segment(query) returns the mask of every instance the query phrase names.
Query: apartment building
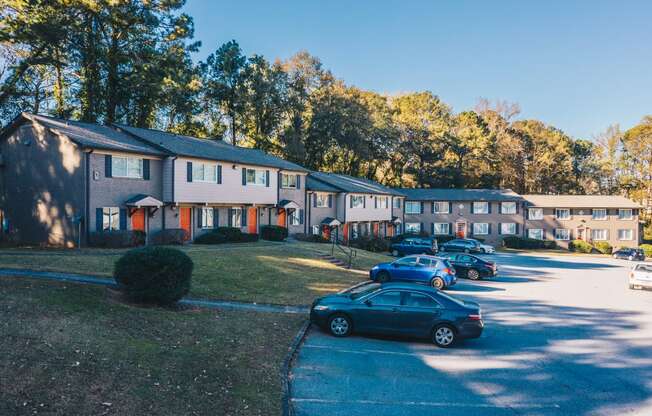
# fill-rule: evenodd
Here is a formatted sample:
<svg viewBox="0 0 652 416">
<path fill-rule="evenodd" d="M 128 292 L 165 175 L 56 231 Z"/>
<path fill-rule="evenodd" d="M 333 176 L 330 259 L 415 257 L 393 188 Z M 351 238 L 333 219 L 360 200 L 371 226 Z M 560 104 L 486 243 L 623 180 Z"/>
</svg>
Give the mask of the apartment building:
<svg viewBox="0 0 652 416">
<path fill-rule="evenodd" d="M 374 236 L 379 237 L 396 235 L 401 232 L 403 196 L 400 192 L 370 180 L 339 174 L 316 172 L 310 172 L 307 181 L 307 218 L 309 229 L 309 233 L 321 235 L 327 238 L 335 238 L 345 241 L 363 236 Z"/>
<path fill-rule="evenodd" d="M 191 238 L 218 226 L 240 227 L 244 232 L 257 233 L 261 224 L 279 224 L 287 226 L 291 232 L 304 232 L 305 189 L 303 185 L 308 171 L 302 167 L 257 150 L 235 147 L 219 141 L 193 138 L 152 130 L 117 125 L 109 126 L 70 121 L 23 113 L 0 133 L 0 212 L 2 231 L 25 243 L 70 246 L 85 245 L 90 233 L 114 230 L 142 230 L 149 234 L 166 228 L 183 228 Z"/>
<path fill-rule="evenodd" d="M 526 223 L 524 236 L 536 239 L 555 240 L 559 247 L 567 248 L 570 241 L 576 239 L 584 240 L 590 243 L 602 241 L 608 242 L 612 247 L 637 247 L 641 237 L 639 218 L 640 205 L 622 196 L 590 195 L 522 195 L 526 205 Z"/>
<path fill-rule="evenodd" d="M 508 189 L 445 189 L 441 188 L 421 189 L 414 189 L 402 188 L 400 192 L 405 195 L 404 210 L 404 232 L 411 233 L 425 232 L 435 236 L 440 235 L 455 236 L 463 238 L 475 237 L 480 238 L 490 244 L 500 244 L 503 237 L 510 235 L 518 236 L 522 235 L 524 222 L 523 211 L 523 197 Z"/>
</svg>

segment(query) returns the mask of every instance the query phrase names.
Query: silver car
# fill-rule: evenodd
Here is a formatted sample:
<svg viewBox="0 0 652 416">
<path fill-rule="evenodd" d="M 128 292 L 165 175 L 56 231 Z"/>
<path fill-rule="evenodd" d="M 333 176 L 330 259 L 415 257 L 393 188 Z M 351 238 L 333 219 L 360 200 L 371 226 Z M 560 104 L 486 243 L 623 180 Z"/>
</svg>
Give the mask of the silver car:
<svg viewBox="0 0 652 416">
<path fill-rule="evenodd" d="M 648 288 L 652 289 L 652 263 L 638 263 L 632 267 L 629 276 L 629 289 L 637 289 Z"/>
</svg>

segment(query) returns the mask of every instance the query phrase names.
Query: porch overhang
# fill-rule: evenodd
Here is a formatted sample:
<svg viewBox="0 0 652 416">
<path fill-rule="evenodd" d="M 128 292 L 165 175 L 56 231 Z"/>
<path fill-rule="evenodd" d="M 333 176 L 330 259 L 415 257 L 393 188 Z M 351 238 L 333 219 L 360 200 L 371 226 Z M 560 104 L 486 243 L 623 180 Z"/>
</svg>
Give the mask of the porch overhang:
<svg viewBox="0 0 652 416">
<path fill-rule="evenodd" d="M 391 223 L 396 224 L 401 224 L 402 222 L 400 218 L 395 216 L 393 217 L 392 218 Z"/>
<path fill-rule="evenodd" d="M 160 208 L 165 204 L 163 202 L 149 195 L 139 194 L 125 201 L 125 206 L 132 208 L 145 208 L 143 207 Z"/>
<path fill-rule="evenodd" d="M 301 207 L 296 202 L 289 200 L 282 200 L 277 204 L 277 208 L 284 209 L 298 209 Z"/>
<path fill-rule="evenodd" d="M 325 225 L 331 227 L 335 227 L 341 225 L 341 222 L 335 218 L 327 217 L 323 219 L 320 224 L 323 225 Z"/>
</svg>

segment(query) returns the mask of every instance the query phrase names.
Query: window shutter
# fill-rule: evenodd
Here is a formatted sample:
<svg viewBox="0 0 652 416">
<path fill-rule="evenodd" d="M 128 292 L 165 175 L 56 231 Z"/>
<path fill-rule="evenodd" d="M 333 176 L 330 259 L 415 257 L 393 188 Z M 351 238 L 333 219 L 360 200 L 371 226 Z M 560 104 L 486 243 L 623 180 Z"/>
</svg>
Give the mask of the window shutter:
<svg viewBox="0 0 652 416">
<path fill-rule="evenodd" d="M 469 235 L 473 235 L 473 223 L 469 223 Z"/>
<path fill-rule="evenodd" d="M 197 207 L 197 228 L 202 228 L 202 222 L 203 208 L 199 207 L 198 209 Z"/>
<path fill-rule="evenodd" d="M 299 209 L 299 224 L 302 225 L 304 224 L 304 211 L 303 209 Z"/>
<path fill-rule="evenodd" d="M 191 182 L 193 181 L 192 174 L 193 167 L 192 166 L 192 162 L 187 162 L 187 182 Z"/>
<path fill-rule="evenodd" d="M 243 167 L 242 170 L 242 185 L 245 186 L 246 186 L 246 168 Z"/>
<path fill-rule="evenodd" d="M 501 235 L 502 233 L 502 228 L 501 223 L 498 223 L 498 234 Z"/>
<path fill-rule="evenodd" d="M 110 178 L 112 177 L 112 156 L 110 155 L 105 155 L 105 177 Z"/>
<path fill-rule="evenodd" d="M 519 232 L 519 225 L 517 222 L 515 225 L 515 234 L 517 234 L 518 236 Z"/>
<path fill-rule="evenodd" d="M 217 167 L 217 183 L 220 184 L 222 183 L 222 167 L 223 166 L 219 165 Z"/>
<path fill-rule="evenodd" d="M 366 208 L 366 195 L 363 195 L 363 208 Z"/>
<path fill-rule="evenodd" d="M 103 208 L 96 208 L 96 226 L 95 228 L 97 232 L 98 232 L 102 231 L 103 215 Z"/>
<path fill-rule="evenodd" d="M 229 227 L 232 227 L 233 225 L 233 210 L 232 208 L 228 208 L 227 212 L 228 218 L 228 222 L 227 222 Z"/>
<path fill-rule="evenodd" d="M 520 206 L 519 202 L 515 202 L 516 212 L 518 215 L 519 211 L 519 204 Z"/>
<path fill-rule="evenodd" d="M 423 214 L 424 212 L 424 207 L 425 203 L 424 202 L 420 202 L 420 214 Z"/>
<path fill-rule="evenodd" d="M 398 202 L 397 206 L 398 204 L 398 208 L 401 208 L 401 200 L 399 197 Z"/>
<path fill-rule="evenodd" d="M 332 208 L 332 204 L 333 196 L 334 195 L 330 194 L 328 196 L 328 207 L 331 208 Z"/>
<path fill-rule="evenodd" d="M 267 170 L 265 172 L 266 183 L 266 187 L 269 187 L 270 185 L 270 172 L 271 171 Z"/>
<path fill-rule="evenodd" d="M 431 223 L 431 235 L 434 235 L 435 233 L 435 224 L 433 223 Z"/>
<path fill-rule="evenodd" d="M 126 230 L 127 228 L 127 211 L 125 208 L 121 208 L 119 212 L 119 220 L 120 224 L 119 226 L 120 230 Z"/>
<path fill-rule="evenodd" d="M 448 213 L 451 214 L 452 212 L 452 202 L 448 202 Z"/>
<path fill-rule="evenodd" d="M 491 214 L 492 210 L 492 206 L 491 202 L 487 202 L 488 209 L 488 213 Z"/>
<path fill-rule="evenodd" d="M 499 213 L 502 214 L 503 214 L 503 203 L 501 203 L 503 202 L 499 203 Z"/>
<path fill-rule="evenodd" d="M 350 208 L 353 208 L 353 201 L 352 196 L 349 196 Z"/>
<path fill-rule="evenodd" d="M 213 228 L 218 228 L 219 226 L 219 208 L 215 207 L 213 209 Z"/>
<path fill-rule="evenodd" d="M 241 211 L 241 225 L 243 226 L 247 226 L 248 209 L 247 207 L 243 207 Z"/>
<path fill-rule="evenodd" d="M 377 209 L 378 207 L 378 198 L 376 195 L 374 198 L 374 209 Z"/>
<path fill-rule="evenodd" d="M 449 223 L 449 228 L 448 232 L 449 230 L 448 234 L 451 235 L 453 234 L 453 224 L 451 223 Z"/>
<path fill-rule="evenodd" d="M 313 207 L 317 207 L 317 194 L 313 194 L 312 196 L 313 202 Z"/>
<path fill-rule="evenodd" d="M 487 233 L 490 234 L 491 234 L 491 225 L 493 224 L 489 223 L 488 226 Z"/>
<path fill-rule="evenodd" d="M 470 213 L 473 214 L 475 213 L 474 206 L 474 202 L 471 202 L 470 205 Z"/>
<path fill-rule="evenodd" d="M 424 224 L 422 221 L 420 224 L 420 231 L 424 231 Z"/>
<path fill-rule="evenodd" d="M 431 203 L 431 214 L 434 214 L 435 212 L 435 203 L 437 202 L 433 201 Z"/>
<path fill-rule="evenodd" d="M 146 180 L 150 180 L 150 160 L 148 159 L 143 159 L 143 179 Z"/>
<path fill-rule="evenodd" d="M 296 189 L 301 189 L 301 175 L 298 175 L 297 173 L 296 178 Z"/>
</svg>

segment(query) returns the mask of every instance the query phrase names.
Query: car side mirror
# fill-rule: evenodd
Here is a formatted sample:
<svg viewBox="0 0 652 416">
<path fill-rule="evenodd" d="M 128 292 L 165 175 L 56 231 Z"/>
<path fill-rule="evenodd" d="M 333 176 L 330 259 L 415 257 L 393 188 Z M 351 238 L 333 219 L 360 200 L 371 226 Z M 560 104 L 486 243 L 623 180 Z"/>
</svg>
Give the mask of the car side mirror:
<svg viewBox="0 0 652 416">
<path fill-rule="evenodd" d="M 373 305 L 372 304 L 371 300 L 368 299 L 364 301 L 364 304 L 369 307 Z"/>
<path fill-rule="evenodd" d="M 401 264 L 396 263 L 392 263 L 392 265 L 394 268 L 398 268 L 400 265 Z"/>
</svg>

